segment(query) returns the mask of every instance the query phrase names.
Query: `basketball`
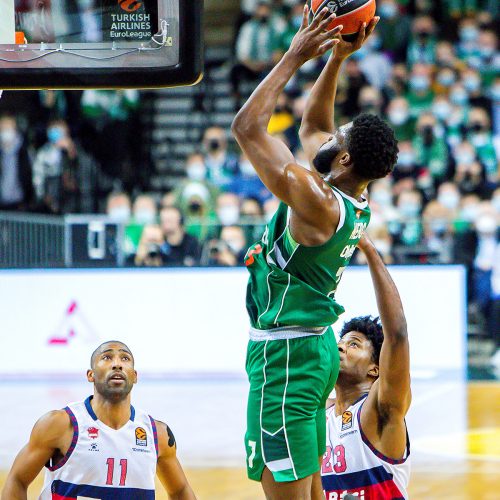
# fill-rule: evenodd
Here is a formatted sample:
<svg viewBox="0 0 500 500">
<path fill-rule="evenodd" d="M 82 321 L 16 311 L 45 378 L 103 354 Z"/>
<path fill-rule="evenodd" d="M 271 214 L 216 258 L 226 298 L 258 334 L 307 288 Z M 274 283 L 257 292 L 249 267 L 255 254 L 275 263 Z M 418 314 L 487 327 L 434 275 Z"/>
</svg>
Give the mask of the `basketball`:
<svg viewBox="0 0 500 500">
<path fill-rule="evenodd" d="M 329 30 L 339 25 L 343 25 L 342 36 L 345 40 L 350 41 L 355 39 L 362 23 L 365 22 L 368 24 L 375 14 L 376 8 L 376 4 L 375 0 L 311 0 L 311 9 L 314 15 L 325 7 L 329 9 L 330 13 L 335 13 L 337 17 L 329 26 Z"/>
</svg>

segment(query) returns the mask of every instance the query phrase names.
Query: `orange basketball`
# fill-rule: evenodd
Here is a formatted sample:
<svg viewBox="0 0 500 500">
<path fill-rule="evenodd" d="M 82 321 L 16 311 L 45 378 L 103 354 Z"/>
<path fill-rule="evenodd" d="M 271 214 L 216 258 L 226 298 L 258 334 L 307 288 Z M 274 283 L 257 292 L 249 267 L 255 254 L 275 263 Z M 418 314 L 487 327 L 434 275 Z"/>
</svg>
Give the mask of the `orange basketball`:
<svg viewBox="0 0 500 500">
<path fill-rule="evenodd" d="M 356 35 L 360 28 L 363 22 L 369 23 L 375 14 L 376 8 L 376 4 L 375 0 L 311 0 L 311 9 L 314 15 L 325 7 L 329 9 L 330 13 L 335 13 L 337 17 L 329 26 L 330 29 L 341 24 L 343 25 L 343 29 L 341 33 L 343 38 L 347 40 L 351 40 L 355 39 Z"/>
</svg>

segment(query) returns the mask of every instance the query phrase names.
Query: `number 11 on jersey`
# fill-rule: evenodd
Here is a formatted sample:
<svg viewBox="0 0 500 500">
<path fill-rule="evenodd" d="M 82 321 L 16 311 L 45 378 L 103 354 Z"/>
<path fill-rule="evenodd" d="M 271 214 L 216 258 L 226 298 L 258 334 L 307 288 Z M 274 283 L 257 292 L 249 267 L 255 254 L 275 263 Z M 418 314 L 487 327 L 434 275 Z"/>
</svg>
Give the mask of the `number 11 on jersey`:
<svg viewBox="0 0 500 500">
<path fill-rule="evenodd" d="M 115 462 L 115 458 L 108 458 L 106 462 L 108 468 L 107 471 L 107 476 L 106 485 L 113 485 L 114 470 Z M 120 469 L 120 477 L 119 486 L 125 486 L 127 471 L 127 459 L 120 459 L 119 463 Z"/>
</svg>

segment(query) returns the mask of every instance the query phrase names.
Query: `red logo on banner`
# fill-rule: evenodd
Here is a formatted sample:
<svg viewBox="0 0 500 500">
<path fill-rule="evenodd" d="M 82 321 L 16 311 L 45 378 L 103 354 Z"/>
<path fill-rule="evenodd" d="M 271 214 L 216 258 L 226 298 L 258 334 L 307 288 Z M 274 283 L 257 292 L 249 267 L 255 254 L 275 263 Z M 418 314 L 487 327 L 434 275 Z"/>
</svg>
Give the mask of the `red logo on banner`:
<svg viewBox="0 0 500 500">
<path fill-rule="evenodd" d="M 140 8 L 142 5 L 142 3 L 137 1 L 138 0 L 118 0 L 118 4 L 120 5 L 121 9 L 126 11 L 127 12 L 133 12 Z"/>
</svg>

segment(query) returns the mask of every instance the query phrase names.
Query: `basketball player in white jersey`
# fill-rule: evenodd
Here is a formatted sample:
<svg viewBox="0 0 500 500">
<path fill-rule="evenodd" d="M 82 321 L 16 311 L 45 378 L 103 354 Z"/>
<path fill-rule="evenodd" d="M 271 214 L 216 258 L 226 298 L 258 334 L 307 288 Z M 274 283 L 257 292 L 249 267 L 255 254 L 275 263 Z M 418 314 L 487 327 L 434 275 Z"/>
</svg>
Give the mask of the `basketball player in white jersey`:
<svg viewBox="0 0 500 500">
<path fill-rule="evenodd" d="M 408 498 L 407 489 L 410 472 L 409 454 L 410 450 L 405 421 L 405 416 L 411 403 L 409 349 L 406 321 L 399 293 L 388 271 L 371 241 L 365 235 L 357 245 L 366 256 L 374 286 L 381 322 L 368 316 L 355 318 L 345 324 L 341 332 L 338 346 L 340 354 L 340 371 L 335 387 L 335 399 L 327 402 L 327 450 L 323 458 L 321 473 L 326 500 L 336 500 L 353 497 L 359 500 L 399 500 Z"/>
<path fill-rule="evenodd" d="M 19 453 L 8 476 L 2 495 L 2 500 L 26 500 L 28 486 L 45 466 L 45 481 L 39 500 L 50 500 L 98 499 L 103 500 L 153 500 L 155 496 L 155 474 L 159 477 L 171 500 L 192 500 L 196 498 L 186 478 L 176 455 L 176 445 L 174 437 L 168 426 L 131 405 L 131 391 L 138 378 L 134 366 L 134 359 L 127 345 L 117 341 L 109 341 L 98 347 L 91 356 L 91 367 L 87 372 L 87 379 L 94 384 L 94 395 L 79 403 L 70 404 L 64 409 L 50 412 L 40 418 L 34 427 L 28 443 Z"/>
</svg>

